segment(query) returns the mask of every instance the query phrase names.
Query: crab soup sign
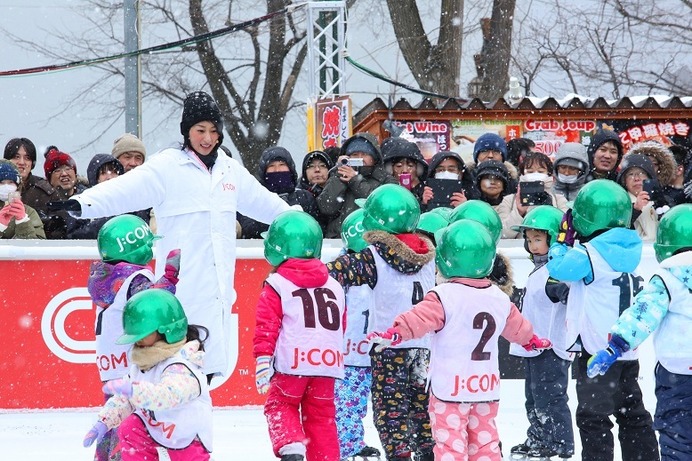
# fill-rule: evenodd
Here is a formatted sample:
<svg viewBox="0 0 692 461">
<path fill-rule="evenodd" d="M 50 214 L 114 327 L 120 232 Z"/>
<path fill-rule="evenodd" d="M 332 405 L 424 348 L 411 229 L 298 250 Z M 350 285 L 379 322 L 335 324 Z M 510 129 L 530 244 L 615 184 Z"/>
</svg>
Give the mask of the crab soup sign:
<svg viewBox="0 0 692 461">
<path fill-rule="evenodd" d="M 566 119 L 560 120 L 543 120 L 529 119 L 524 121 L 523 126 L 523 136 L 534 141 L 536 145 L 536 149 L 552 158 L 563 143 L 570 142 L 575 142 L 587 145 L 590 142 L 591 134 L 597 127 L 597 122 L 594 120 L 570 120 Z"/>
</svg>

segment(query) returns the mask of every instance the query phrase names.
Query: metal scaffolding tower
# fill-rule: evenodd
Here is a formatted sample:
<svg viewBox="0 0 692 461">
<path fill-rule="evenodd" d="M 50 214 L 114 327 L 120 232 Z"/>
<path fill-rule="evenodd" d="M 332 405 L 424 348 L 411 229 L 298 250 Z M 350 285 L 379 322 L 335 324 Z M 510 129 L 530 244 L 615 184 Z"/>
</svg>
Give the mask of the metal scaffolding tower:
<svg viewBox="0 0 692 461">
<path fill-rule="evenodd" d="M 308 73 L 308 80 L 310 95 L 316 99 L 345 94 L 345 59 L 343 53 L 345 48 L 346 10 L 346 2 L 342 0 L 324 0 L 308 2 Z"/>
</svg>

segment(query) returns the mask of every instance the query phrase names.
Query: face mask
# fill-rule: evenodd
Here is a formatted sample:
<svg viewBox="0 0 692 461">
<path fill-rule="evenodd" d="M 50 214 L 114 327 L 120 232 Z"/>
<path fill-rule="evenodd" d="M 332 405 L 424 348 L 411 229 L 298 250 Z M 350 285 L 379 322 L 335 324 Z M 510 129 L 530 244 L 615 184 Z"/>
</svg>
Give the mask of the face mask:
<svg viewBox="0 0 692 461">
<path fill-rule="evenodd" d="M 9 193 L 16 192 L 17 188 L 18 187 L 14 184 L 0 184 L 0 200 L 3 201 L 7 201 L 9 197 Z"/>
<path fill-rule="evenodd" d="M 559 182 L 566 184 L 573 184 L 578 180 L 579 176 L 577 175 L 566 175 L 559 173 L 558 172 L 557 177 Z"/>
<path fill-rule="evenodd" d="M 451 172 L 447 171 L 443 171 L 441 172 L 436 172 L 434 178 L 437 179 L 458 180 L 460 176 L 456 173 Z"/>
<path fill-rule="evenodd" d="M 523 182 L 530 182 L 537 181 L 546 182 L 550 176 L 546 174 L 538 172 L 534 172 L 534 173 L 525 174 L 520 177 L 520 181 Z"/>
<path fill-rule="evenodd" d="M 281 172 L 277 172 L 265 173 L 265 182 L 266 188 L 272 192 L 279 194 L 293 192 L 295 189 L 295 185 L 293 181 L 293 174 L 289 171 L 283 171 Z"/>
</svg>

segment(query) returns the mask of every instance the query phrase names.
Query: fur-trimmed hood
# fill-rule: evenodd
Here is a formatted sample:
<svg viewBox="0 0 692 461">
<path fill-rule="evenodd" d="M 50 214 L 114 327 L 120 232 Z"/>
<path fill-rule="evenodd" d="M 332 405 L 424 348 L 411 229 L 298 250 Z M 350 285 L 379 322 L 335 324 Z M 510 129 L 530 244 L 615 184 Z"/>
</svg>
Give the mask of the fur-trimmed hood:
<svg viewBox="0 0 692 461">
<path fill-rule="evenodd" d="M 435 256 L 435 247 L 431 240 L 426 237 L 419 234 L 415 234 L 427 247 L 428 251 L 425 253 L 418 253 L 406 244 L 395 235 L 382 231 L 368 231 L 363 234 L 364 240 L 369 244 L 374 245 L 377 252 L 389 265 L 398 271 L 404 273 L 416 273 L 420 271 L 424 265 L 434 260 Z"/>
<path fill-rule="evenodd" d="M 654 158 L 658 164 L 657 179 L 662 186 L 670 185 L 675 175 L 677 164 L 671 151 L 660 143 L 655 141 L 645 141 L 640 143 L 633 145 L 629 150 L 623 159 L 632 154 L 639 154 Z"/>
</svg>

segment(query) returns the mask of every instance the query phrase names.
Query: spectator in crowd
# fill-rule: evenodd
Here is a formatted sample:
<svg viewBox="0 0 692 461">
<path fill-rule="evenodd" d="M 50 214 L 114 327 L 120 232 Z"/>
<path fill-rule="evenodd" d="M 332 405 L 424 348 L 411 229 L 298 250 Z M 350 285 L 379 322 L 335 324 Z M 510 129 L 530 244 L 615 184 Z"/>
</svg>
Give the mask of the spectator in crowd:
<svg viewBox="0 0 692 461">
<path fill-rule="evenodd" d="M 684 184 L 685 172 L 689 170 L 692 163 L 692 152 L 687 147 L 680 145 L 672 145 L 669 149 L 673 155 L 676 165 L 673 176 L 668 185 L 663 186 L 663 194 L 667 205 L 671 208 L 679 204 L 692 202 L 690 198 L 685 195 L 684 188 Z"/>
<path fill-rule="evenodd" d="M 648 198 L 653 204 L 653 208 L 659 217 L 670 208 L 663 192 L 664 188 L 672 183 L 675 177 L 676 171 L 676 161 L 671 151 L 665 146 L 657 141 L 645 141 L 633 145 L 623 159 L 626 159 L 628 155 L 636 154 L 646 156 L 653 166 L 653 175 L 649 179 L 655 180 L 655 193 Z"/>
<path fill-rule="evenodd" d="M 553 178 L 553 192 L 561 194 L 568 200 L 574 200 L 578 192 L 585 183 L 587 173 L 589 169 L 589 161 L 586 147 L 579 143 L 570 142 L 560 145 L 555 156 Z"/>
<path fill-rule="evenodd" d="M 12 162 L 18 169 L 21 177 L 20 190 L 22 201 L 25 205 L 34 209 L 38 214 L 45 227 L 50 218 L 47 209 L 47 202 L 54 200 L 55 191 L 48 181 L 42 177 L 34 175 L 32 172 L 36 164 L 37 156 L 36 148 L 32 141 L 26 138 L 13 138 L 6 144 L 4 152 L 4 158 Z"/>
<path fill-rule="evenodd" d="M 114 142 L 111 154 L 121 163 L 124 168 L 125 172 L 128 172 L 144 163 L 146 156 L 146 149 L 142 141 L 136 136 L 130 133 L 126 133 L 118 137 Z"/>
<path fill-rule="evenodd" d="M 327 147 L 323 150 L 329 159 L 332 166 L 336 164 L 337 160 L 341 154 L 341 148 L 338 146 L 330 146 L 332 147 Z"/>
<path fill-rule="evenodd" d="M 54 147 L 47 152 L 44 167 L 45 174 L 55 192 L 52 198 L 55 201 L 64 201 L 86 190 L 86 186 L 78 181 L 76 163 L 72 157 L 68 154 L 60 151 Z M 44 225 L 45 233 L 49 239 L 67 239 L 67 222 L 71 219 L 65 210 L 61 210 L 49 211 L 49 221 Z"/>
<path fill-rule="evenodd" d="M 389 137 L 384 140 L 381 145 L 381 151 L 384 168 L 399 184 L 410 190 L 421 205 L 423 200 L 424 184 L 428 174 L 428 165 L 416 144 L 399 137 Z"/>
<path fill-rule="evenodd" d="M 121 164 L 124 168 L 124 172 L 128 172 L 141 165 L 146 161 L 146 149 L 142 141 L 136 136 L 130 133 L 126 133 L 115 139 L 111 153 Z M 150 227 L 152 232 L 156 233 L 156 221 L 153 215 L 152 208 L 141 210 L 132 213 L 145 221 Z"/>
<path fill-rule="evenodd" d="M 655 179 L 656 175 L 653 164 L 646 155 L 629 153 L 625 156 L 620 164 L 620 172 L 616 180 L 628 193 L 633 206 L 631 226 L 638 234 L 643 241 L 655 241 L 658 225 L 658 218 L 650 196 L 643 188 L 643 181 L 649 179 Z"/>
<path fill-rule="evenodd" d="M 258 166 L 258 174 L 259 182 L 268 190 L 277 194 L 289 205 L 300 205 L 305 212 L 317 219 L 318 211 L 314 197 L 310 192 L 297 188 L 297 175 L 295 164 L 289 151 L 282 147 L 274 146 L 264 150 L 261 155 Z M 262 233 L 268 230 L 269 225 L 255 220 L 238 213 L 238 221 L 241 227 L 241 238 L 248 239 L 260 239 Z"/>
<path fill-rule="evenodd" d="M 329 156 L 324 151 L 312 151 L 305 156 L 303 160 L 300 179 L 298 185 L 300 189 L 310 192 L 316 200 L 322 191 L 329 175 L 329 170 L 334 166 Z M 324 234 L 326 230 L 329 220 L 328 216 L 323 215 L 317 208 L 317 220 Z"/>
<path fill-rule="evenodd" d="M 116 158 L 109 154 L 96 154 L 91 160 L 87 168 L 87 176 L 90 187 L 121 175 L 125 172 L 123 165 Z M 68 216 L 67 221 L 67 239 L 96 239 L 101 228 L 111 217 L 105 217 L 94 219 L 80 219 Z"/>
<path fill-rule="evenodd" d="M 503 224 L 502 238 L 520 239 L 524 237 L 522 231 L 511 228 L 520 226 L 528 211 L 540 205 L 551 205 L 563 211 L 567 210 L 567 200 L 563 195 L 553 193 L 553 181 L 552 177 L 553 165 L 549 157 L 539 152 L 530 152 L 522 158 L 519 169 L 521 175 L 517 193 L 505 196 L 497 209 Z M 523 203 L 521 189 L 523 183 L 541 181 L 544 185 L 544 190 L 528 198 L 531 205 Z"/>
<path fill-rule="evenodd" d="M 479 199 L 489 204 L 496 210 L 506 195 L 512 193 L 509 189 L 510 175 L 508 170 L 503 162 L 492 160 L 487 160 L 477 164 L 474 170 L 476 187 L 480 194 Z"/>
<path fill-rule="evenodd" d="M 5 239 L 45 239 L 45 235 L 42 222 L 37 212 L 29 206 L 24 204 L 18 190 L 21 183 L 21 176 L 15 165 L 9 161 L 4 159 L 0 161 L 0 202 L 2 202 L 2 207 L 0 210 L 0 238 Z"/>
<path fill-rule="evenodd" d="M 198 91 L 185 97 L 180 126 L 184 144 L 163 150 L 144 164 L 121 176 L 94 186 L 73 199 L 55 204 L 85 218 L 112 216 L 154 206 L 161 238 L 156 245 L 156 277 L 164 274 L 166 257 L 171 250 L 179 248 L 182 254 L 179 281 L 176 294 L 184 308 L 190 323 L 201 325 L 210 330 L 205 342 L 206 352 L 203 369 L 209 381 L 215 375 L 228 376 L 232 365 L 231 355 L 234 335 L 231 308 L 236 299 L 234 284 L 236 252 L 235 222 L 237 211 L 264 222 L 270 222 L 280 213 L 290 208 L 285 202 L 262 186 L 250 173 L 235 160 L 217 152 L 223 140 L 223 118 L 216 103 L 208 93 Z"/>
<path fill-rule="evenodd" d="M 382 166 L 381 156 L 377 140 L 371 133 L 357 133 L 345 141 L 335 167 L 330 172 L 330 176 L 317 200 L 319 211 L 328 216 L 330 220 L 325 233 L 325 238 L 339 238 L 343 220 L 358 207 L 354 201 L 359 198 L 365 198 L 376 188 L 384 183 L 397 184 L 396 180 L 385 172 Z M 354 167 L 344 164 L 350 158 L 363 158 L 363 167 Z"/>
<path fill-rule="evenodd" d="M 533 140 L 526 138 L 516 138 L 508 141 L 507 144 L 507 161 L 511 163 L 516 168 L 518 168 L 523 156 L 533 151 L 535 144 Z"/>
<path fill-rule="evenodd" d="M 587 150 L 590 166 L 590 170 L 586 178 L 586 182 L 596 179 L 605 179 L 616 180 L 617 176 L 617 168 L 623 156 L 623 147 L 618 135 L 613 131 L 605 129 L 601 129 L 594 134 L 589 145 Z"/>
<path fill-rule="evenodd" d="M 491 160 L 504 163 L 505 167 L 509 173 L 507 177 L 507 193 L 512 193 L 516 192 L 517 184 L 515 179 L 516 175 L 516 169 L 512 163 L 507 161 L 507 145 L 504 139 L 494 133 L 485 133 L 478 138 L 474 144 L 473 158 L 476 168 L 480 163 Z"/>
<path fill-rule="evenodd" d="M 458 153 L 450 151 L 439 151 L 431 159 L 429 168 L 431 172 L 430 177 L 436 180 L 450 180 L 462 182 L 462 191 L 455 192 L 450 195 L 450 201 L 446 206 L 450 208 L 455 208 L 467 200 L 479 198 L 480 194 L 475 185 L 472 173 L 467 168 L 462 158 Z M 431 204 L 440 202 L 434 199 L 434 191 L 427 183 L 423 194 L 422 209 L 430 210 L 437 207 Z"/>
</svg>

